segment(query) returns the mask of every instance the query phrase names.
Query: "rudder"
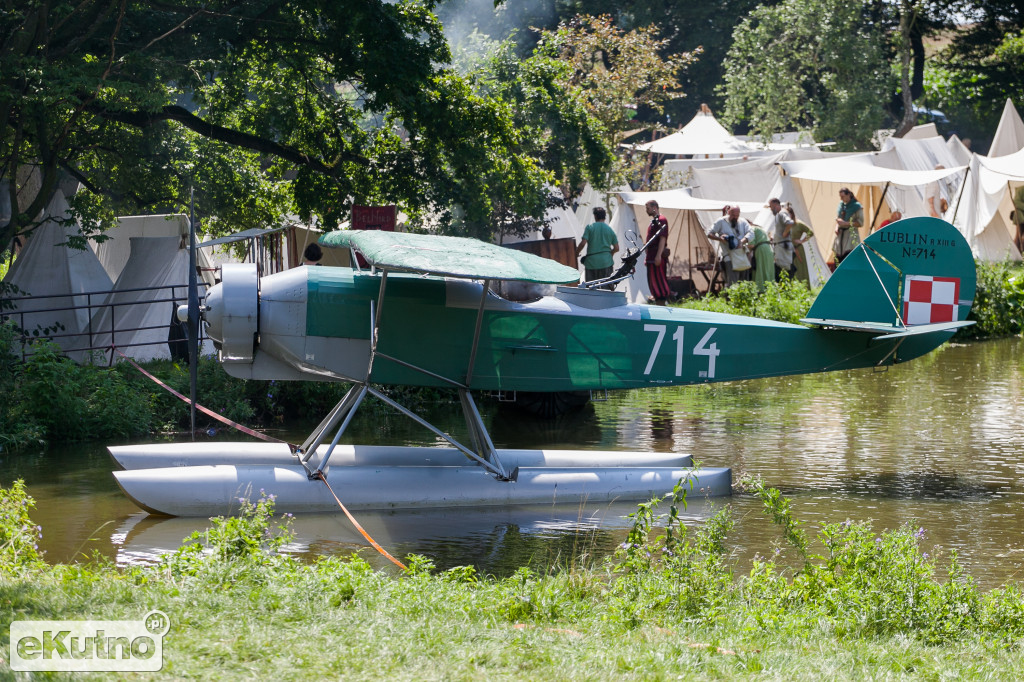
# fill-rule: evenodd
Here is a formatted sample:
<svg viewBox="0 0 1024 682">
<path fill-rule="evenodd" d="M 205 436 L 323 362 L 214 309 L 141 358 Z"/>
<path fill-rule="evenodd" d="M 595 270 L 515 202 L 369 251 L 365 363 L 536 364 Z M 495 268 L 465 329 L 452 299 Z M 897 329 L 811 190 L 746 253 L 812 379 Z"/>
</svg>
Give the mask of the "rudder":
<svg viewBox="0 0 1024 682">
<path fill-rule="evenodd" d="M 843 260 L 811 306 L 806 319 L 818 323 L 833 321 L 899 328 L 921 325 L 964 321 L 971 310 L 976 288 L 976 271 L 972 252 L 966 240 L 954 226 L 937 218 L 919 217 L 897 221 L 873 233 Z"/>
</svg>

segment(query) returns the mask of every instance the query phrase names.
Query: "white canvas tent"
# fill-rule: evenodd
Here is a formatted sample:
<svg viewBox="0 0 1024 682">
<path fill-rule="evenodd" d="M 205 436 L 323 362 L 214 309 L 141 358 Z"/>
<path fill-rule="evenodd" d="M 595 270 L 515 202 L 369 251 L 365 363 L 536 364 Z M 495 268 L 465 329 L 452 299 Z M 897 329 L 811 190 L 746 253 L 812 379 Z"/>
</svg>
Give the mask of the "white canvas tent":
<svg viewBox="0 0 1024 682">
<path fill-rule="evenodd" d="M 131 251 L 131 238 L 170 237 L 187 238 L 190 229 L 187 216 L 179 214 L 172 215 L 151 215 L 118 217 L 116 226 L 104 232 L 105 239 L 100 242 L 89 242 L 92 248 L 112 281 L 116 281 L 128 261 Z"/>
<path fill-rule="evenodd" d="M 101 302 L 111 288 L 111 280 L 91 249 L 73 249 L 65 245 L 69 236 L 77 234 L 77 227 L 59 225 L 56 221 L 67 218 L 68 205 L 63 193 L 58 190 L 45 211 L 44 218 L 52 218 L 28 235 L 27 240 L 3 281 L 18 287 L 25 294 L 37 297 L 48 297 L 31 302 L 15 303 L 14 311 L 5 311 L 12 319 L 30 334 L 43 329 L 51 329 L 55 335 L 53 340 L 74 359 L 81 359 L 83 354 L 74 350 L 88 347 L 89 315 L 88 304 Z M 59 311 L 30 313 L 24 311 L 63 308 Z M 20 309 L 24 314 L 15 313 Z"/>
<path fill-rule="evenodd" d="M 568 207 L 553 207 L 546 210 L 544 217 L 551 229 L 551 239 L 572 238 L 578 243 L 582 237 L 583 227 L 579 222 L 574 212 Z M 522 236 L 508 235 L 502 235 L 499 244 L 512 244 L 543 239 L 541 229 L 536 229 L 529 232 Z M 561 193 L 555 188 L 547 188 L 553 193 Z"/>
<path fill-rule="evenodd" d="M 722 201 L 694 198 L 688 188 L 654 192 L 621 192 L 617 194 L 618 205 L 611 222 L 620 242 L 620 255 L 631 245 L 641 245 L 646 237 L 646 230 L 650 220 L 645 211 L 646 202 L 652 199 L 658 201 L 660 210 L 669 222 L 669 235 L 667 247 L 672 250 L 666 271 L 669 278 L 690 279 L 698 292 L 707 291 L 707 282 L 695 266 L 713 255 L 713 245 L 706 235 L 706 229 L 721 215 Z M 636 274 L 628 283 L 626 290 L 629 301 L 644 302 L 650 295 L 642 260 L 637 266 Z M 728 203 L 739 205 L 743 214 L 752 215 L 761 207 L 756 203 L 732 201 Z"/>
<path fill-rule="evenodd" d="M 883 153 L 888 152 L 895 153 L 900 163 L 895 167 L 913 171 L 931 171 L 940 166 L 947 168 L 964 167 L 970 162 L 969 153 L 967 162 L 962 162 L 955 152 L 955 147 L 952 147 L 940 136 L 926 138 L 910 139 L 891 138 L 886 141 Z M 927 215 L 928 185 L 909 188 L 890 188 L 890 206 L 899 206 L 906 218 L 918 215 Z M 947 176 L 937 181 L 937 187 L 941 196 L 952 206 L 959 194 L 966 175 L 966 171 Z M 919 197 L 921 201 L 921 208 L 917 208 L 916 201 Z M 925 212 L 917 213 L 920 209 Z"/>
<path fill-rule="evenodd" d="M 934 121 L 924 124 L 915 126 L 908 132 L 901 138 L 905 140 L 916 139 L 925 139 L 940 136 Z M 885 141 L 887 144 L 890 139 L 901 139 L 889 137 Z"/>
<path fill-rule="evenodd" d="M 189 261 L 188 247 L 179 236 L 164 237 L 136 237 L 130 239 L 130 256 L 102 307 L 93 314 L 94 346 L 105 347 L 114 344 L 127 355 L 138 360 L 170 359 L 170 352 L 167 343 L 172 314 L 178 306 L 186 303 Z M 210 345 L 201 349 L 201 353 L 213 353 Z"/>
<path fill-rule="evenodd" d="M 606 208 L 608 215 L 606 222 L 610 222 L 611 216 L 616 203 L 613 197 L 615 193 L 632 191 L 628 185 L 619 186 L 606 193 L 595 189 L 588 181 L 578 200 L 574 214 L 582 237 L 582 230 L 594 220 L 592 209 L 599 206 Z"/>
<path fill-rule="evenodd" d="M 758 152 L 753 154 L 721 158 L 668 159 L 663 163 L 662 180 L 662 189 L 686 186 L 694 188 L 694 195 L 708 197 L 708 194 L 698 191 L 699 182 L 694 172 L 710 169 L 719 169 L 727 167 L 736 167 L 742 164 L 752 164 L 761 163 L 768 167 L 784 160 L 794 160 L 828 158 L 851 155 L 844 152 L 826 152 L 814 147 L 801 147 L 786 150 Z"/>
<path fill-rule="evenodd" d="M 661 154 L 678 155 L 707 155 L 711 156 L 732 155 L 740 155 L 752 153 L 755 149 L 737 139 L 730 133 L 710 114 L 698 113 L 688 124 L 675 133 L 649 143 L 634 145 L 633 149 Z"/>
<path fill-rule="evenodd" d="M 969 165 L 971 160 L 972 153 L 956 134 L 952 134 L 946 143 L 951 154 L 956 161 L 956 165 Z"/>
<path fill-rule="evenodd" d="M 770 143 L 765 144 L 760 138 L 743 135 L 736 136 L 737 139 L 755 149 L 775 152 L 801 148 L 812 149 L 820 146 L 814 140 L 811 131 L 792 131 L 772 134 Z"/>
<path fill-rule="evenodd" d="M 770 211 L 767 207 L 768 199 L 775 198 L 792 204 L 798 219 L 806 223 L 814 230 L 814 225 L 805 217 L 808 213 L 802 194 L 794 189 L 791 179 L 780 173 L 778 162 L 804 150 L 794 150 L 763 159 L 757 159 L 725 168 L 709 168 L 695 170 L 692 178 L 694 194 L 709 199 L 720 197 L 732 197 L 743 201 L 756 202 L 759 207 L 750 220 L 761 227 L 769 225 Z M 809 284 L 813 289 L 826 282 L 830 275 L 819 243 L 816 239 L 808 242 L 803 246 L 808 265 Z M 709 215 L 708 219 L 714 220 L 718 217 Z"/>
<path fill-rule="evenodd" d="M 1014 242 L 1016 228 L 1009 216 L 1014 209 L 1012 197 L 1024 184 L 1024 149 L 1015 153 L 994 158 L 973 154 L 967 179 L 962 194 L 951 210 L 951 221 L 966 237 L 976 258 L 989 261 L 1000 261 L 1006 259 L 1021 261 L 1021 255 Z"/>
<path fill-rule="evenodd" d="M 865 239 L 873 226 L 877 226 L 890 212 L 888 201 L 891 193 L 906 218 L 928 214 L 918 189 L 965 170 L 963 165 L 939 170 L 907 170 L 886 166 L 899 165 L 898 158 L 892 149 L 888 153 L 854 155 L 847 157 L 802 161 L 785 161 L 780 164 L 785 173 L 792 179 L 794 189 L 799 192 L 817 241 L 823 253 L 830 253 L 834 236 L 833 231 L 840 187 L 848 187 L 864 208 L 865 225 L 861 230 L 861 237 Z"/>
<path fill-rule="evenodd" d="M 1011 155 L 1024 148 L 1024 124 L 1011 99 L 1007 98 L 1001 117 L 989 151 L 988 157 L 998 157 Z"/>
</svg>

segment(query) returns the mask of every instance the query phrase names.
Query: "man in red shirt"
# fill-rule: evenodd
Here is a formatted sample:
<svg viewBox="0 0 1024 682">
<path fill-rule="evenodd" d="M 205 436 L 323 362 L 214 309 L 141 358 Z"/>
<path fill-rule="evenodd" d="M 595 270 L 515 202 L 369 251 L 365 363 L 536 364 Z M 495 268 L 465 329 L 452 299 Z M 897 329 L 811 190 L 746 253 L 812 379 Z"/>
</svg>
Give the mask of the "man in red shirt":
<svg viewBox="0 0 1024 682">
<path fill-rule="evenodd" d="M 654 199 L 646 203 L 646 212 L 652 219 L 648 228 L 646 240 L 648 244 L 646 252 L 645 263 L 647 270 L 648 283 L 651 294 L 649 301 L 656 304 L 663 305 L 672 297 L 672 292 L 667 281 L 667 251 L 668 221 L 659 211 L 659 205 Z"/>
</svg>

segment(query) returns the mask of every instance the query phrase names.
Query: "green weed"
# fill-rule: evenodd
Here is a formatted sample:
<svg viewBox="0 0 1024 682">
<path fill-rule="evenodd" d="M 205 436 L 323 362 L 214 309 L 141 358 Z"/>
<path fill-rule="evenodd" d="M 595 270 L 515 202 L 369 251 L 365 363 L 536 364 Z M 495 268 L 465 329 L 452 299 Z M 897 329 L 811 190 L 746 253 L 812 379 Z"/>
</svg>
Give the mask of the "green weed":
<svg viewBox="0 0 1024 682">
<path fill-rule="evenodd" d="M 796 324 L 805 316 L 814 299 L 814 295 L 804 281 L 790 279 L 786 274 L 779 281 L 767 283 L 765 291 L 760 293 L 755 283 L 751 281 L 739 282 L 716 294 L 698 300 L 686 300 L 680 303 L 680 307 L 755 317 Z"/>
<path fill-rule="evenodd" d="M 1024 663 L 1019 643 L 1024 635 L 1024 595 L 1015 583 L 982 595 L 951 557 L 944 571 L 920 548 L 924 531 L 909 526 L 876 534 L 866 523 L 850 522 L 822 527 L 796 567 L 779 566 L 772 557 L 759 559 L 748 574 L 736 575 L 730 553 L 731 518 L 727 506 L 695 529 L 682 523 L 688 486 L 683 480 L 666 498 L 639 506 L 627 545 L 602 567 L 539 573 L 526 568 L 502 580 L 463 567 L 438 573 L 426 557 L 409 557 L 407 572 L 374 570 L 362 557 L 327 557 L 306 564 L 281 553 L 289 536 L 268 498 L 244 504 L 239 518 L 215 520 L 209 532 L 195 535 L 159 566 L 121 569 L 107 562 L 46 566 L 31 549 L 34 537 L 26 511 L 32 507 L 18 484 L 0 494 L 0 534 L 10 551 L 0 552 L 0 637 L 6 637 L 11 619 L 115 619 L 138 616 L 156 607 L 172 619 L 160 678 L 361 679 L 666 679 L 686 675 L 714 678 L 825 679 L 1007 677 Z M 787 501 L 768 486 L 751 484 L 781 533 L 803 538 L 804 526 L 794 518 Z"/>
</svg>

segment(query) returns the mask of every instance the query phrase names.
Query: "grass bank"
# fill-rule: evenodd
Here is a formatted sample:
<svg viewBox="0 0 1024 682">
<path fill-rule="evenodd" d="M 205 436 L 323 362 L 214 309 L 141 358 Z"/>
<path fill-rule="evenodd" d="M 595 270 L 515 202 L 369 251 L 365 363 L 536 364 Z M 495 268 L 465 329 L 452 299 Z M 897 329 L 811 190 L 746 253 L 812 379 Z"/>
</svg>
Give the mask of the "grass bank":
<svg viewBox="0 0 1024 682">
<path fill-rule="evenodd" d="M 691 676 L 723 678 L 816 679 L 1006 677 L 1023 664 L 1024 598 L 1016 586 L 981 593 L 950 556 L 941 566 L 919 547 L 925 531 L 908 527 L 875 535 L 867 524 L 850 522 L 825 526 L 818 534 L 822 554 L 809 551 L 810 541 L 779 493 L 753 480 L 747 490 L 762 499 L 766 516 L 780 526 L 779 541 L 746 574 L 735 574 L 730 556 L 731 517 L 727 506 L 694 533 L 677 521 L 686 490 L 681 486 L 663 502 L 639 505 L 629 537 L 615 556 L 598 565 L 564 567 L 541 574 L 524 569 L 504 580 L 479 575 L 469 566 L 437 572 L 422 558 L 410 557 L 405 573 L 376 572 L 362 559 L 323 558 L 310 565 L 280 552 L 288 537 L 287 519 L 273 518 L 269 499 L 250 505 L 240 518 L 219 519 L 156 567 L 119 569 L 107 563 L 47 566 L 33 549 L 37 532 L 30 519 L 31 503 L 20 484 L 0 492 L 0 636 L 8 648 L 9 624 L 14 619 L 139 619 L 152 608 L 166 612 L 171 621 L 160 679 L 664 679 Z"/>
</svg>

